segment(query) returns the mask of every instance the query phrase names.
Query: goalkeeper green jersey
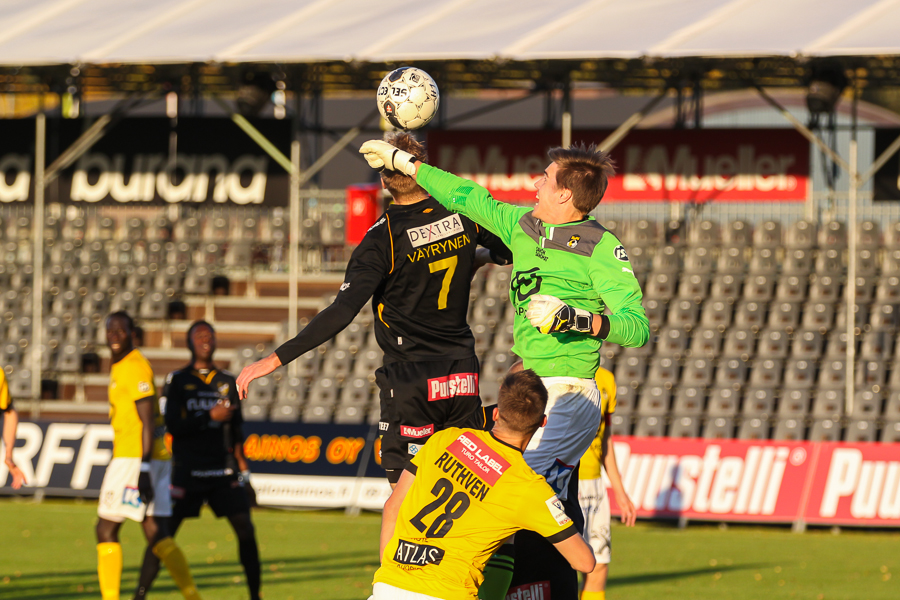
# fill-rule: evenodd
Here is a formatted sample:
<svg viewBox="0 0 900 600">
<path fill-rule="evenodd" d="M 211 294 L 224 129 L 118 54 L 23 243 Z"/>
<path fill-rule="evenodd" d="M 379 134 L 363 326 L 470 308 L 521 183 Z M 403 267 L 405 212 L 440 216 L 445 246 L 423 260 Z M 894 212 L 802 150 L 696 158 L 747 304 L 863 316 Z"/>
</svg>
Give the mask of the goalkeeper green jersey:
<svg viewBox="0 0 900 600">
<path fill-rule="evenodd" d="M 628 347 L 641 347 L 649 338 L 649 324 L 641 302 L 642 294 L 624 248 L 615 236 L 602 227 L 593 217 L 561 225 L 546 224 L 534 217 L 531 209 L 495 201 L 483 186 L 422 163 L 417 174 L 417 182 L 449 210 L 463 214 L 495 234 L 512 250 L 514 264 L 511 276 L 510 299 L 515 310 L 513 351 L 524 360 L 524 365 L 543 377 L 560 376 L 593 378 L 599 366 L 601 340 L 594 336 L 573 331 L 549 334 L 541 334 L 524 315 L 533 294 L 554 295 L 570 306 L 599 314 L 609 309 L 610 330 L 606 340 Z"/>
</svg>

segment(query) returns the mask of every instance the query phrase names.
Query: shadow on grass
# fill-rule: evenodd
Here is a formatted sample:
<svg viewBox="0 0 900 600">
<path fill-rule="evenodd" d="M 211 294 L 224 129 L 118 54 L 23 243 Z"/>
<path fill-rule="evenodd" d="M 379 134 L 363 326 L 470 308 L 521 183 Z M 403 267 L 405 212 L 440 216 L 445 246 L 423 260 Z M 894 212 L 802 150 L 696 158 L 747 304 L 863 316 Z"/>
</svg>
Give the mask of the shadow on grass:
<svg viewBox="0 0 900 600">
<path fill-rule="evenodd" d="M 377 568 L 379 562 L 370 550 L 308 557 L 263 557 L 262 566 L 263 587 L 268 583 L 300 583 L 344 576 L 349 573 L 359 574 L 367 567 Z M 56 571 L 23 575 L 14 579 L 7 585 L 0 587 L 0 592 L 15 592 L 24 600 L 45 600 L 67 598 L 95 597 L 99 594 L 95 570 L 83 571 Z M 237 560 L 210 564 L 194 563 L 190 567 L 197 586 L 201 592 L 243 585 L 243 568 Z M 123 569 L 122 596 L 130 596 L 130 586 L 135 585 L 139 570 L 138 566 Z M 161 583 L 152 587 L 154 592 L 175 592 L 178 588 L 167 578 Z M 94 591 L 79 591 L 71 589 L 79 584 L 92 587 Z M 234 576 L 241 576 L 241 584 L 234 584 Z M 271 571 L 271 565 L 279 565 L 276 572 Z M 21 585 L 16 584 L 26 579 L 30 581 Z"/>
<path fill-rule="evenodd" d="M 706 567 L 679 571 L 675 571 L 663 573 L 657 573 L 637 574 L 625 576 L 610 576 L 607 584 L 611 587 L 623 586 L 635 584 L 644 584 L 657 582 L 732 571 L 754 570 L 776 565 L 773 563 L 748 563 L 746 564 L 738 564 Z"/>
</svg>

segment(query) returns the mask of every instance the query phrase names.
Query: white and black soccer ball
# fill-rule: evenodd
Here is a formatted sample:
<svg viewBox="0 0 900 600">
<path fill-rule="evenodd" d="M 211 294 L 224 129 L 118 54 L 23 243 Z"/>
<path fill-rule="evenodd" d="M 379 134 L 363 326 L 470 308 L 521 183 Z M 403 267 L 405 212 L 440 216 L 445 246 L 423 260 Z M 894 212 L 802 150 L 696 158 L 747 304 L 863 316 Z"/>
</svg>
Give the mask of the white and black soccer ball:
<svg viewBox="0 0 900 600">
<path fill-rule="evenodd" d="M 418 129 L 428 123 L 436 114 L 439 104 L 439 92 L 436 84 L 429 74 L 420 69 L 412 67 L 401 67 L 389 73 L 379 85 L 377 93 L 377 106 L 382 116 L 395 128 L 406 130 Z"/>
</svg>

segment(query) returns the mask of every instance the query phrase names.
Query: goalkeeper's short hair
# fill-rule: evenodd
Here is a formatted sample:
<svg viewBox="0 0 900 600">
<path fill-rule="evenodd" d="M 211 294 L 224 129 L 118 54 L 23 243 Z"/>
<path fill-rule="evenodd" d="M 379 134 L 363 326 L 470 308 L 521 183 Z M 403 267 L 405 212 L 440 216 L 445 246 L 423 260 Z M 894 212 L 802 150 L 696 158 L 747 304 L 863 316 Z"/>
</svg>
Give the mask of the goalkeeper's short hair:
<svg viewBox="0 0 900 600">
<path fill-rule="evenodd" d="M 548 399 L 548 393 L 540 377 L 532 369 L 528 369 L 508 374 L 501 385 L 498 396 L 499 421 L 509 429 L 521 434 L 531 434 L 539 428 L 542 422 Z"/>
<path fill-rule="evenodd" d="M 416 183 L 415 179 L 401 172 L 384 170 L 381 175 L 386 189 L 393 197 L 410 195 L 417 192 L 425 196 L 430 195 Z M 392 132 L 384 135 L 384 141 L 403 151 L 407 152 L 413 155 L 415 159 L 424 163 L 428 163 L 428 155 L 425 145 L 408 132 Z"/>
</svg>

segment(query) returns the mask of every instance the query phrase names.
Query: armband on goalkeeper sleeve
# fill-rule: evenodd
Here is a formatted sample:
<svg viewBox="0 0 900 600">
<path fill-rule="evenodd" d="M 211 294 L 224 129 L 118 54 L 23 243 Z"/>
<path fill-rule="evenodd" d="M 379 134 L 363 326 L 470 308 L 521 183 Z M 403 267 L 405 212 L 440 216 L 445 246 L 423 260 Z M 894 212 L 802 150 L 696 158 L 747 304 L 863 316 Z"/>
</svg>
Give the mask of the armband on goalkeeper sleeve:
<svg viewBox="0 0 900 600">
<path fill-rule="evenodd" d="M 592 330 L 593 315 L 589 311 L 572 307 L 553 296 L 539 294 L 532 296 L 525 314 L 533 326 L 537 328 L 542 334 L 558 333 L 573 331 L 590 334 Z"/>
</svg>

